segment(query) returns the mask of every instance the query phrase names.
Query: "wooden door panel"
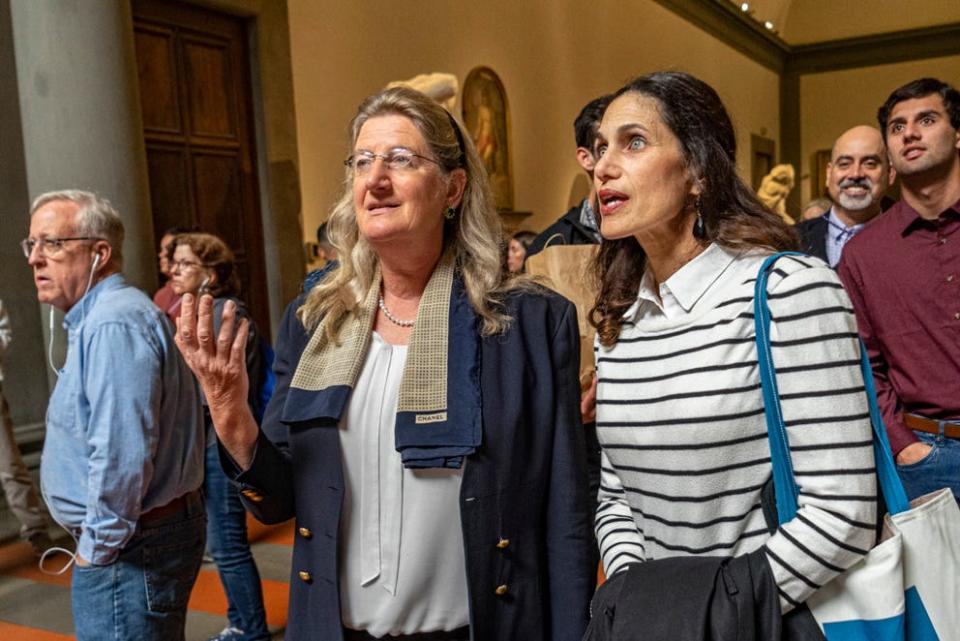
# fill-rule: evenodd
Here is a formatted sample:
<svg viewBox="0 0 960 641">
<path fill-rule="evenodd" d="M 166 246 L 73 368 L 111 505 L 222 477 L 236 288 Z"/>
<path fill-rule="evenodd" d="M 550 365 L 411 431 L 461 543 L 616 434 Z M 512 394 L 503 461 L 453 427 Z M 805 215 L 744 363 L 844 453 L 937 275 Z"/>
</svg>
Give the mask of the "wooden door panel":
<svg viewBox="0 0 960 641">
<path fill-rule="evenodd" d="M 172 133 L 182 133 L 173 34 L 169 29 L 137 28 L 135 32 L 135 43 L 141 91 L 140 93 L 144 130 Z"/>
<path fill-rule="evenodd" d="M 236 90 L 232 82 L 229 63 L 229 51 L 224 43 L 198 40 L 184 38 L 183 45 L 187 94 L 191 119 L 191 134 L 197 136 L 208 136 L 235 139 L 237 133 L 235 123 L 235 109 Z"/>
<path fill-rule="evenodd" d="M 163 147 L 153 144 L 147 144 L 148 172 L 155 238 L 159 239 L 165 230 L 175 226 L 189 227 L 197 223 L 190 194 L 190 180 L 189 157 L 183 147 Z"/>
<path fill-rule="evenodd" d="M 234 252 L 243 290 L 242 296 L 263 335 L 269 335 L 269 315 L 254 144 L 253 114 L 246 24 L 242 18 L 170 0 L 133 0 L 134 26 L 155 234 L 159 235 L 172 225 L 193 226 L 222 237 Z"/>
<path fill-rule="evenodd" d="M 243 247 L 244 233 L 243 217 L 239 215 L 243 208 L 240 173 L 236 157 L 221 155 L 209 155 L 197 153 L 193 156 L 194 174 L 194 182 L 196 186 L 197 221 L 202 229 L 216 229 L 221 237 L 233 248 Z"/>
</svg>

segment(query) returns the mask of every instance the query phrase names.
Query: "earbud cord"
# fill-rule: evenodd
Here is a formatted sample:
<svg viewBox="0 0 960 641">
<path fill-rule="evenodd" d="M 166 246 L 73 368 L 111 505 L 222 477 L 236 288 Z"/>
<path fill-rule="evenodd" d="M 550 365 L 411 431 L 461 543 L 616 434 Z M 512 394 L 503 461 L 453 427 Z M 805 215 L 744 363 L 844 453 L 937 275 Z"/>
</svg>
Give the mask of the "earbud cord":
<svg viewBox="0 0 960 641">
<path fill-rule="evenodd" d="M 53 348 L 55 335 L 54 330 L 54 321 L 55 311 L 53 306 L 50 306 L 49 317 L 49 336 L 47 356 L 49 365 L 59 379 L 59 368 L 56 367 L 53 361 Z M 84 293 L 81 297 L 81 301 L 90 290 L 97 265 L 99 264 L 100 257 L 98 254 L 92 262 L 88 279 Z M 81 306 L 81 315 L 81 327 L 85 319 L 85 306 Z"/>
<path fill-rule="evenodd" d="M 38 567 L 42 573 L 51 576 L 58 576 L 63 574 L 68 571 L 70 567 L 76 563 L 77 554 L 69 549 L 58 546 L 52 546 L 43 552 L 38 562 Z M 59 553 L 60 551 L 71 558 L 66 562 L 62 568 L 56 571 L 48 570 L 44 568 L 44 563 L 49 555 Z M 70 536 L 74 542 L 74 549 L 78 548 L 79 542 L 70 529 L 66 527 L 54 517 L 52 517 Z"/>
<path fill-rule="evenodd" d="M 43 552 L 38 562 L 38 566 L 41 572 L 50 576 L 58 576 L 64 574 L 76 561 L 76 553 L 68 549 L 58 546 L 52 546 Z M 44 568 L 44 563 L 49 555 L 58 552 L 62 552 L 71 558 L 59 571 L 50 571 Z M 78 549 L 79 545 L 78 539 L 74 535 L 72 530 L 67 527 L 54 516 L 52 510 L 48 510 L 51 517 L 60 527 L 70 535 L 74 542 L 74 550 Z M 41 494 L 43 499 L 47 505 L 51 505 L 50 500 L 41 484 Z"/>
<path fill-rule="evenodd" d="M 44 551 L 38 562 L 38 567 L 42 573 L 52 576 L 62 575 L 76 563 L 77 554 L 63 547 L 55 546 Z M 59 571 L 49 571 L 44 568 L 44 563 L 49 555 L 58 552 L 65 553 L 71 558 Z M 59 371 L 53 364 L 52 351 L 54 335 L 54 309 L 51 305 L 49 319 L 50 338 L 48 352 L 48 358 L 51 368 L 59 379 Z M 81 297 L 81 305 L 83 299 L 90 290 L 95 272 L 100 260 L 99 254 L 92 262 L 88 279 L 84 293 Z M 77 550 L 79 542 L 71 530 L 50 514 L 53 519 L 72 537 Z M 80 326 L 85 321 L 85 306 L 81 306 L 82 316 Z M 44 494 L 44 499 L 49 506 L 49 500 Z"/>
<path fill-rule="evenodd" d="M 49 335 L 47 355 L 48 359 L 48 363 L 53 372 L 59 379 L 59 372 L 53 362 L 53 348 L 55 335 L 54 332 L 54 321 L 55 311 L 53 306 L 50 306 L 49 311 Z"/>
</svg>

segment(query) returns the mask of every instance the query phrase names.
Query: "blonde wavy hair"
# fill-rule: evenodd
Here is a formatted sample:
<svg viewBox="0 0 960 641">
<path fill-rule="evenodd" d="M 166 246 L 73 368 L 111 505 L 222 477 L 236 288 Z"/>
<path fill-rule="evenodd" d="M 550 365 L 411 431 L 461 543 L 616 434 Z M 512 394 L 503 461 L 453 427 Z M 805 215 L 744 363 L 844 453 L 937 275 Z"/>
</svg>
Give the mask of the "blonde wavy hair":
<svg viewBox="0 0 960 641">
<path fill-rule="evenodd" d="M 470 137 L 460 124 L 440 105 L 419 91 L 395 86 L 364 99 L 350 125 L 351 151 L 363 125 L 371 118 L 387 115 L 398 115 L 408 118 L 420 132 L 445 176 L 460 168 L 465 170 L 467 179 L 462 199 L 454 218 L 446 223 L 443 242 L 445 251 L 452 250 L 471 305 L 482 321 L 482 335 L 491 335 L 504 331 L 512 320 L 504 311 L 503 300 L 506 292 L 520 284 L 517 279 L 508 279 L 503 270 L 501 224 L 495 209 L 486 171 Z M 342 322 L 362 302 L 373 283 L 379 259 L 370 244 L 360 235 L 353 203 L 352 185 L 353 177 L 348 167 L 342 192 L 327 221 L 327 231 L 331 242 L 337 250 L 340 264 L 329 276 L 311 290 L 297 314 L 307 331 L 313 331 L 324 317 L 328 320 L 326 330 L 331 341 L 335 341 Z"/>
</svg>

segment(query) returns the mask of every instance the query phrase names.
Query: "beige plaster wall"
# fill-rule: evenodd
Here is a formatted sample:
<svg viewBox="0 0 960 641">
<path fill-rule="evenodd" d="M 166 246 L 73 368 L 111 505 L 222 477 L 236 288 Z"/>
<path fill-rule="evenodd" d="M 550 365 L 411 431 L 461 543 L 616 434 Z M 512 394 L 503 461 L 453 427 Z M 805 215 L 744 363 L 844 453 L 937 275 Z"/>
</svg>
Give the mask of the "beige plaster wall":
<svg viewBox="0 0 960 641">
<path fill-rule="evenodd" d="M 347 155 L 346 126 L 361 99 L 392 81 L 431 71 L 453 72 L 462 81 L 473 66 L 490 65 L 502 78 L 510 101 L 516 209 L 535 212 L 522 226 L 539 231 L 566 210 L 573 182 L 581 173 L 574 159 L 572 121 L 584 103 L 614 89 L 634 75 L 660 69 L 679 69 L 697 74 L 715 86 L 730 110 L 738 129 L 741 172 L 749 177 L 749 134 L 756 133 L 777 140 L 779 135 L 779 81 L 776 75 L 650 0 L 582 2 L 578 0 L 488 0 L 481 3 L 447 0 L 426 0 L 405 4 L 374 0 L 338 3 L 313 0 L 288 0 L 305 238 L 313 238 L 317 225 L 323 221 L 342 184 L 342 159 Z"/>
<path fill-rule="evenodd" d="M 812 158 L 817 150 L 831 148 L 834 141 L 844 130 L 859 124 L 877 125 L 876 115 L 878 109 L 894 89 L 914 79 L 926 76 L 937 77 L 956 86 L 960 86 L 960 55 L 802 76 L 800 82 L 801 104 L 801 148 L 804 165 L 801 172 L 801 193 L 803 204 L 810 200 L 812 191 L 811 175 Z M 823 177 L 813 178 L 822 181 Z"/>
<path fill-rule="evenodd" d="M 783 38 L 791 44 L 801 44 L 922 28 L 960 22 L 960 2 L 956 0 L 876 0 L 872 2 L 825 0 L 792 0 L 786 3 L 788 11 L 778 27 Z M 760 0 L 759 6 L 767 5 L 771 0 Z M 783 5 L 783 0 L 773 0 L 777 4 Z"/>
</svg>

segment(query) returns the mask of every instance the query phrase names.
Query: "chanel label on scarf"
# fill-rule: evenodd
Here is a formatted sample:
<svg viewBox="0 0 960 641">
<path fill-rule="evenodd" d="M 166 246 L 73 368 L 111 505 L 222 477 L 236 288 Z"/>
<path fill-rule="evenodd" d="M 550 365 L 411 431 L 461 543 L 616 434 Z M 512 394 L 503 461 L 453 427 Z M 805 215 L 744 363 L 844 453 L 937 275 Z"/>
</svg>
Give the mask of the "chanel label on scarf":
<svg viewBox="0 0 960 641">
<path fill-rule="evenodd" d="M 439 412 L 431 414 L 423 414 L 415 416 L 415 424 L 426 424 L 430 423 L 443 422 L 447 420 L 447 412 Z"/>
</svg>

